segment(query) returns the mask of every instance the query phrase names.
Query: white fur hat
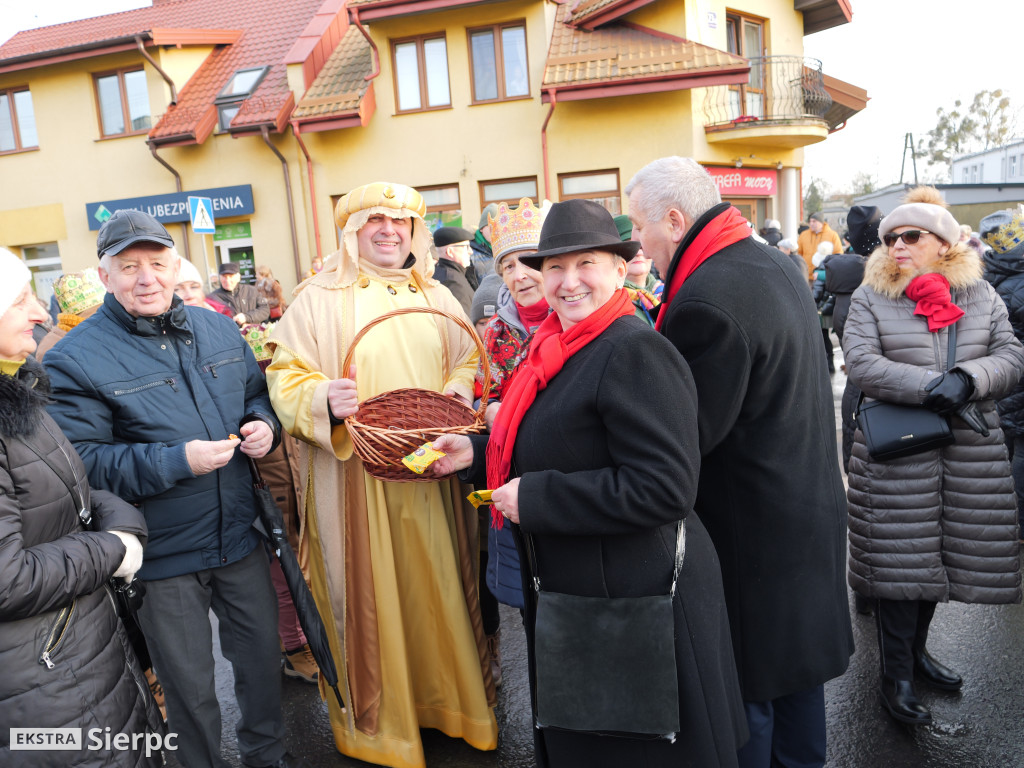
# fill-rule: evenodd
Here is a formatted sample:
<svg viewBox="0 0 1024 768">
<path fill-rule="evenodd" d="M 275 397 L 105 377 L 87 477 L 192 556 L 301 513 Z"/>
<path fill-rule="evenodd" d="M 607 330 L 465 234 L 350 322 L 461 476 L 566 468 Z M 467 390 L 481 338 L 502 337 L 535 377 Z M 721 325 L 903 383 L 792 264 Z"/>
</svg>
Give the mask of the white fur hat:
<svg viewBox="0 0 1024 768">
<path fill-rule="evenodd" d="M 0 247 L 0 315 L 4 314 L 12 306 L 27 283 L 31 282 L 31 273 L 24 261 L 9 250 Z"/>
<path fill-rule="evenodd" d="M 922 186 L 911 190 L 907 195 L 904 203 L 895 209 L 881 221 L 878 232 L 880 239 L 902 225 L 919 227 L 939 237 L 951 246 L 959 241 L 960 233 L 959 225 L 945 206 L 945 202 L 936 188 Z"/>
</svg>

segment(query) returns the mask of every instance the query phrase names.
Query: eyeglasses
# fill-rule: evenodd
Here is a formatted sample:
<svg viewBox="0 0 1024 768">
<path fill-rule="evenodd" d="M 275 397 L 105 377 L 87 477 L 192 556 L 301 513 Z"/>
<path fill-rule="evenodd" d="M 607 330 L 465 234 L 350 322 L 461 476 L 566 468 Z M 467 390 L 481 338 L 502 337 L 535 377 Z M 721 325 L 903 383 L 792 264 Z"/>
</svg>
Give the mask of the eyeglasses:
<svg viewBox="0 0 1024 768">
<path fill-rule="evenodd" d="M 934 234 L 924 230 L 908 230 L 901 233 L 888 233 L 881 238 L 887 247 L 892 247 L 898 240 L 902 238 L 903 242 L 908 245 L 913 245 L 917 243 L 922 235 L 927 234 Z"/>
</svg>

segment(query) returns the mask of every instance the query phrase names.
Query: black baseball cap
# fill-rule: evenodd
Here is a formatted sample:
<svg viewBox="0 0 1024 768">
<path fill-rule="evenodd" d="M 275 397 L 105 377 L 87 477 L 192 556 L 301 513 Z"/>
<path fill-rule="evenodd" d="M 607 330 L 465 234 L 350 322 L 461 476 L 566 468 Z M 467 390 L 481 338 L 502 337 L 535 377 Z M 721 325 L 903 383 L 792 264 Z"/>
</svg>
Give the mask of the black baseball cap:
<svg viewBox="0 0 1024 768">
<path fill-rule="evenodd" d="M 240 273 L 240 268 L 237 262 L 227 262 L 220 264 L 218 270 L 218 275 L 231 274 L 236 274 Z"/>
<path fill-rule="evenodd" d="M 123 209 L 118 211 L 100 227 L 97 239 L 97 250 L 99 258 L 105 255 L 116 255 L 130 246 L 139 242 L 153 242 L 169 248 L 174 248 L 174 241 L 161 223 L 151 215 L 142 211 L 131 209 Z"/>
</svg>

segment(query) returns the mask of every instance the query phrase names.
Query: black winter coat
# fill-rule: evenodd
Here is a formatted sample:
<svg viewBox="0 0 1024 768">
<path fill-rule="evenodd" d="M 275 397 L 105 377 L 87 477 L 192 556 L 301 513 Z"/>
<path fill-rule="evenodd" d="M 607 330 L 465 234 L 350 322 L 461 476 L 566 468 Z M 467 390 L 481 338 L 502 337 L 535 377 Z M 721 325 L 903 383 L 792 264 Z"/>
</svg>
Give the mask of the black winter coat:
<svg viewBox="0 0 1024 768">
<path fill-rule="evenodd" d="M 234 323 L 224 316 L 202 308 L 184 306 L 176 296 L 171 310 L 158 318 L 133 318 L 108 292 L 99 311 L 72 330 L 46 354 L 45 365 L 52 381 L 54 401 L 48 409 L 83 458 L 91 484 L 140 505 L 150 528 L 150 542 L 140 576 L 145 580 L 162 579 L 234 563 L 248 555 L 261 541 L 252 525 L 258 510 L 246 457 L 238 450 L 226 466 L 203 475 L 194 475 L 185 457 L 185 444 L 192 439 L 223 440 L 250 420 L 261 419 L 272 427 L 277 445 L 280 427 L 271 407 L 263 373 Z"/>
<path fill-rule="evenodd" d="M 852 293 L 859 287 L 863 279 L 866 257 L 853 253 L 844 253 L 831 255 L 823 263 L 825 270 L 825 290 L 835 296 L 835 305 L 833 313 L 833 330 L 841 341 L 850 305 Z"/>
<path fill-rule="evenodd" d="M 240 282 L 233 291 L 227 291 L 222 287 L 215 290 L 210 294 L 210 298 L 230 308 L 234 314 L 243 313 L 247 323 L 254 324 L 262 323 L 269 319 L 270 311 L 270 305 L 268 300 L 256 287 Z"/>
<path fill-rule="evenodd" d="M 102 531 L 117 530 L 136 534 L 145 543 L 146 527 L 138 510 L 107 492 L 90 490 L 81 460 L 43 407 L 48 389 L 40 367 L 30 358 L 15 377 L 0 374 L 0 725 L 0 766 L 159 766 L 159 752 L 147 760 L 144 749 L 125 752 L 90 750 L 89 730 L 96 729 L 102 739 L 108 726 L 113 734 L 159 733 L 162 725 L 141 670 L 117 615 L 106 583 L 124 557 L 125 547 L 117 537 Z M 82 751 L 10 751 L 9 731 L 13 727 L 82 728 Z M 90 509 L 101 531 L 84 531 L 78 513 L 81 504 Z"/>
<path fill-rule="evenodd" d="M 1006 306 L 1011 324 L 1016 338 L 1024 343 L 1024 244 L 1014 249 L 1000 254 L 990 250 L 984 257 L 984 277 L 994 287 Z M 997 401 L 997 406 L 1003 431 L 1010 438 L 1024 437 L 1024 379 L 1022 379 L 1011 393 Z"/>
<path fill-rule="evenodd" d="M 689 363 L 698 393 L 701 471 L 695 507 L 715 543 L 721 564 L 741 685 L 746 701 L 766 701 L 811 688 L 844 673 L 854 648 L 845 585 L 846 500 L 837 455 L 834 406 L 818 321 L 805 278 L 786 255 L 749 237 L 718 251 L 697 268 L 666 307 L 661 331 Z M 665 282 L 692 240 L 727 204 L 720 204 L 700 218 L 680 244 Z"/>
<path fill-rule="evenodd" d="M 440 258 L 435 265 L 432 277 L 448 288 L 462 307 L 468 318 L 472 305 L 474 291 L 467 278 L 467 270 L 459 264 L 449 259 Z"/>
<path fill-rule="evenodd" d="M 676 654 L 682 729 L 675 743 L 633 740 L 535 728 L 538 766 L 589 766 L 663 766 L 705 768 L 736 765 L 736 748 L 747 738 L 731 647 L 718 561 L 703 525 L 691 511 L 699 467 L 693 382 L 684 360 L 643 321 L 631 315 L 615 321 L 602 335 L 571 357 L 529 408 L 517 435 L 513 468 L 519 478 L 520 531 L 532 537 L 544 590 L 595 597 L 622 597 L 667 594 L 673 570 L 677 521 L 686 518 L 687 533 L 685 558 L 675 597 Z M 522 537 L 518 535 L 523 572 L 531 693 L 535 695 L 533 644 L 536 598 Z M 636 408 L 641 392 L 645 406 Z"/>
</svg>

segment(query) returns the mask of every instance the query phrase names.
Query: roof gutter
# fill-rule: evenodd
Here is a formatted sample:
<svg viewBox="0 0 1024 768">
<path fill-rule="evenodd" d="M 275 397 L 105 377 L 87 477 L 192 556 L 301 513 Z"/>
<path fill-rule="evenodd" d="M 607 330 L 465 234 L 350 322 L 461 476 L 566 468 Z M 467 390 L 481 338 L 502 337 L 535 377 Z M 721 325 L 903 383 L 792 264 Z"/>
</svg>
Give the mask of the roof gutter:
<svg viewBox="0 0 1024 768">
<path fill-rule="evenodd" d="M 136 35 L 134 39 L 140 53 L 153 67 L 161 76 L 170 88 L 171 96 L 171 104 L 176 106 L 177 98 L 176 86 L 171 78 L 160 66 L 145 49 L 141 36 Z"/>
<path fill-rule="evenodd" d="M 376 78 L 381 73 L 380 60 L 378 48 L 360 21 L 358 8 L 349 8 L 348 11 L 351 22 L 355 25 L 367 41 L 371 48 L 374 66 L 374 70 L 368 75 L 363 80 L 370 81 Z"/>
<path fill-rule="evenodd" d="M 295 137 L 302 152 L 306 159 L 307 170 L 310 198 L 310 207 L 312 211 L 316 253 L 318 258 L 323 258 L 320 236 L 320 232 L 317 199 L 312 160 L 307 148 L 301 137 L 299 124 L 297 120 L 292 120 L 290 123 L 294 137 Z"/>
<path fill-rule="evenodd" d="M 548 144 L 547 141 L 547 128 L 557 103 L 557 89 L 551 88 L 548 92 L 550 95 L 550 108 L 541 129 L 542 157 L 543 163 L 544 185 L 544 198 L 551 199 L 550 192 L 549 177 L 550 179 Z"/>
<path fill-rule="evenodd" d="M 292 243 L 296 282 L 302 282 L 302 272 L 299 257 L 298 243 L 294 205 L 287 160 L 273 144 L 270 139 L 268 127 L 264 125 L 259 128 L 264 142 L 281 161 L 284 178 L 288 209 Z"/>
<path fill-rule="evenodd" d="M 174 175 L 176 183 L 176 191 L 180 194 L 183 190 L 180 173 L 165 160 L 158 155 L 156 145 L 150 141 L 146 141 L 151 153 L 156 160 L 170 172 Z M 182 235 L 182 241 L 184 245 L 185 255 L 186 259 L 191 262 L 187 223 L 181 223 Z"/>
</svg>

